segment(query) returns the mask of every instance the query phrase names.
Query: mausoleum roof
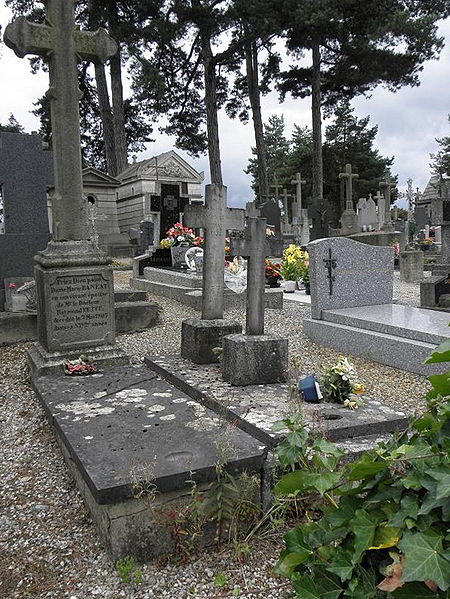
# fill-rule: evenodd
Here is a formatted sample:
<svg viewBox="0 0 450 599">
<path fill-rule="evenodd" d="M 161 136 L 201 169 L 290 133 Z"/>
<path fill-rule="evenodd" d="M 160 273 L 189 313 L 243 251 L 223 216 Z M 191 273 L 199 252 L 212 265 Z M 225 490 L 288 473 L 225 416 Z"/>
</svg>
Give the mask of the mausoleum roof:
<svg viewBox="0 0 450 599">
<path fill-rule="evenodd" d="M 432 175 L 425 188 L 421 197 L 418 202 L 419 205 L 428 204 L 434 199 L 450 197 L 450 178 L 442 178 L 438 175 Z"/>
<path fill-rule="evenodd" d="M 171 150 L 130 165 L 118 175 L 118 179 L 122 182 L 140 179 L 147 179 L 154 180 L 158 179 L 167 180 L 175 180 L 192 181 L 200 183 L 204 180 L 204 172 L 199 172 L 191 166 L 180 156 L 175 151 Z"/>
</svg>

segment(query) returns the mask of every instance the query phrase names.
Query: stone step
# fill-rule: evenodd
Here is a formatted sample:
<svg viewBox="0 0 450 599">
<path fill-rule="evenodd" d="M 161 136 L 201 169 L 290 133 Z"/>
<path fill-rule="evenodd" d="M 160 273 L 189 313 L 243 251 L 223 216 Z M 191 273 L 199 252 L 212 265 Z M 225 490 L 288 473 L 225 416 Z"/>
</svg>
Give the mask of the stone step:
<svg viewBox="0 0 450 599">
<path fill-rule="evenodd" d="M 449 337 L 449 317 L 447 313 L 435 311 L 431 312 L 425 309 L 396 304 L 377 305 L 327 310 L 322 311 L 322 319 L 326 321 L 372 331 L 434 345 L 440 344 Z"/>
<path fill-rule="evenodd" d="M 376 331 L 323 320 L 309 319 L 303 319 L 303 329 L 306 335 L 317 344 L 329 347 L 348 355 L 357 356 L 390 366 L 394 368 L 426 376 L 445 372 L 449 369 L 447 363 L 424 365 L 423 363 L 437 345 Z"/>
</svg>

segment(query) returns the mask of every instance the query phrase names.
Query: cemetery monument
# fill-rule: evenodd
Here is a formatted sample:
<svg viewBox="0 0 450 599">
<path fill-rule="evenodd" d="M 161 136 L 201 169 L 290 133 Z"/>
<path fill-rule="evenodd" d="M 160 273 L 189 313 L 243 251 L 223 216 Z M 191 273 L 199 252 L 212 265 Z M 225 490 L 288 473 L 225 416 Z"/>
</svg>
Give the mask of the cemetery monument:
<svg viewBox="0 0 450 599">
<path fill-rule="evenodd" d="M 20 58 L 30 54 L 43 56 L 49 59 L 50 88 L 47 95 L 50 99 L 54 169 L 53 236 L 46 249 L 38 253 L 35 259 L 35 276 L 37 289 L 38 341 L 29 352 L 29 362 L 33 376 L 53 371 L 61 372 L 65 358 L 77 358 L 81 353 L 96 361 L 105 364 L 127 363 L 126 355 L 115 344 L 115 335 L 112 269 L 109 258 L 101 252 L 91 239 L 87 200 L 83 194 L 82 181 L 79 118 L 79 93 L 76 63 L 78 56 L 84 60 L 104 62 L 117 51 L 117 44 L 104 31 L 82 32 L 75 27 L 73 7 L 74 0 L 45 0 L 47 20 L 45 24 L 36 24 L 21 16 L 6 27 L 4 41 Z"/>
<path fill-rule="evenodd" d="M 224 338 L 223 349 L 223 379 L 235 385 L 247 385 L 280 382 L 286 380 L 288 369 L 288 340 L 275 335 L 264 335 L 264 326 L 265 259 L 269 256 L 281 255 L 282 251 L 282 240 L 273 236 L 266 237 L 267 225 L 266 219 L 254 217 L 247 217 L 244 238 L 231 237 L 231 253 L 248 259 L 247 276 L 247 293 L 246 330 L 245 334 L 230 334 Z"/>
</svg>

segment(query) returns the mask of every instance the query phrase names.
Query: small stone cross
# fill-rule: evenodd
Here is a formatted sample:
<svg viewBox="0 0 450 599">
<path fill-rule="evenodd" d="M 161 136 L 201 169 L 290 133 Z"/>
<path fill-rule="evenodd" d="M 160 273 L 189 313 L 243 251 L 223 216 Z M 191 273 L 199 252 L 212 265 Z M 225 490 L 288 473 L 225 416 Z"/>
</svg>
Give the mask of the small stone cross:
<svg viewBox="0 0 450 599">
<path fill-rule="evenodd" d="M 230 243 L 231 253 L 248 259 L 247 280 L 246 335 L 264 335 L 264 305 L 265 283 L 265 260 L 267 256 L 280 255 L 282 251 L 282 240 L 273 236 L 266 236 L 267 218 L 246 217 L 245 238 L 231 238 Z"/>
<path fill-rule="evenodd" d="M 283 188 L 283 192 L 281 195 L 281 197 L 283 205 L 285 217 L 285 222 L 289 222 L 289 199 L 293 197 L 291 194 L 288 194 L 286 188 Z"/>
<path fill-rule="evenodd" d="M 80 96 L 76 64 L 78 57 L 84 60 L 103 62 L 117 52 L 117 44 L 102 28 L 95 32 L 83 32 L 75 27 L 74 12 L 73 8 L 75 0 L 44 0 L 46 11 L 46 24 L 32 23 L 24 17 L 19 17 L 5 28 L 4 43 L 22 58 L 29 54 L 36 54 L 49 60 L 50 87 L 47 93 L 51 106 L 52 139 L 54 162 L 54 180 L 55 190 L 53 206 L 53 238 L 58 241 L 85 240 L 90 239 L 87 204 L 86 199 L 83 195 L 81 167 L 79 102 Z"/>
<path fill-rule="evenodd" d="M 202 319 L 207 320 L 222 319 L 224 310 L 224 272 L 225 238 L 227 230 L 243 230 L 245 225 L 245 211 L 241 209 L 232 209 L 226 206 L 226 187 L 211 184 L 205 187 L 205 206 L 186 206 L 183 218 L 183 224 L 189 227 L 205 229 L 205 246 L 203 272 Z"/>
<path fill-rule="evenodd" d="M 385 199 L 385 209 L 384 222 L 383 229 L 389 231 L 394 229 L 391 223 L 391 192 L 392 188 L 395 188 L 395 184 L 393 180 L 389 174 L 387 174 L 384 181 L 379 182 L 379 187 L 384 190 L 383 194 Z"/>
<path fill-rule="evenodd" d="M 301 173 L 297 171 L 295 178 L 291 182 L 292 185 L 296 185 L 296 196 L 295 207 L 293 210 L 293 220 L 295 217 L 299 218 L 301 217 L 302 203 L 302 184 L 306 184 L 306 180 L 301 179 Z"/>
<path fill-rule="evenodd" d="M 339 174 L 339 178 L 345 180 L 346 190 L 346 210 L 353 210 L 353 179 L 358 179 L 360 175 L 352 173 L 352 169 L 351 164 L 346 164 L 345 168 L 345 172 Z"/>
<path fill-rule="evenodd" d="M 279 190 L 283 189 L 282 188 L 282 185 L 279 184 L 277 179 L 275 177 L 274 182 L 271 186 L 270 184 L 270 188 L 275 190 L 275 198 L 278 203 L 279 197 Z"/>
</svg>

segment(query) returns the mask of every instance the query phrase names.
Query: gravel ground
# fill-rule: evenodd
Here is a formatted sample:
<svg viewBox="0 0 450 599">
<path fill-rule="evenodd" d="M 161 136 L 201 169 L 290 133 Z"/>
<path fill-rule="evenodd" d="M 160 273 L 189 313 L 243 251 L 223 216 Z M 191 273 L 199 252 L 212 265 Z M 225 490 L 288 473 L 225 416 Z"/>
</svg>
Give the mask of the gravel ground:
<svg viewBox="0 0 450 599">
<path fill-rule="evenodd" d="M 214 599 L 236 596 L 246 599 L 280 599 L 288 593 L 290 587 L 285 580 L 273 576 L 272 567 L 281 545 L 280 535 L 272 534 L 253 543 L 247 563 L 239 564 L 231 546 L 192 555 L 186 563 L 148 564 L 141 567 L 142 583 L 122 583 L 97 539 L 95 530 L 78 492 L 66 470 L 60 452 L 42 411 L 30 389 L 26 373 L 25 356 L 29 343 L 0 348 L 0 436 L 1 440 L 0 467 L 1 480 L 0 497 L 0 597 L 7 599 L 48 598 L 90 599 L 97 597 L 104 599 L 203 598 Z M 360 379 L 366 385 L 369 396 L 410 412 L 423 406 L 422 397 L 429 384 L 421 377 L 355 358 L 354 362 Z M 162 306 L 161 325 L 145 332 L 120 336 L 118 341 L 131 356 L 133 362 L 140 363 L 144 354 L 177 353 L 180 345 L 180 320 L 198 313 L 171 300 L 154 296 L 153 300 Z M 302 318 L 310 314 L 310 307 L 286 302 L 283 311 L 267 310 L 267 331 L 289 335 L 291 353 L 301 356 L 301 372 L 317 371 L 336 360 L 337 352 L 312 344 L 302 334 Z M 419 305 L 418 285 L 401 283 L 396 278 L 395 295 L 402 304 Z M 131 274 L 127 272 L 116 272 L 116 285 L 125 286 Z M 231 312 L 227 315 L 243 321 L 243 313 Z M 218 585 L 218 574 L 222 574 L 222 585 Z"/>
</svg>

